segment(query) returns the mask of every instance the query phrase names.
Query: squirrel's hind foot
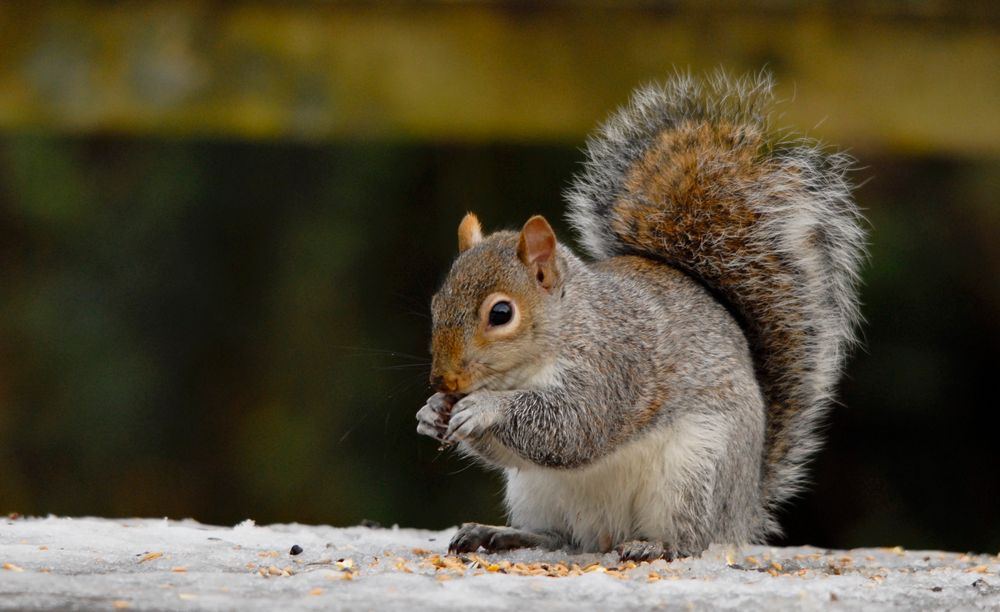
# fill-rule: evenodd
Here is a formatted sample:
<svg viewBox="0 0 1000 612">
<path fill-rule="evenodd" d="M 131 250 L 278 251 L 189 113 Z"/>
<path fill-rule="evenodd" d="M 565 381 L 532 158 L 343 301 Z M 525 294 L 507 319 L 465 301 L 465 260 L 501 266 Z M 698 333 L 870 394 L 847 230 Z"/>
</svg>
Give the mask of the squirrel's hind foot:
<svg viewBox="0 0 1000 612">
<path fill-rule="evenodd" d="M 650 561 L 661 559 L 668 561 L 672 561 L 676 559 L 693 556 L 691 553 L 679 551 L 661 542 L 654 541 L 632 540 L 619 545 L 615 550 L 619 553 L 621 561 L 631 561 L 635 562 Z"/>
<path fill-rule="evenodd" d="M 553 534 L 532 532 L 511 527 L 484 525 L 476 523 L 464 523 L 453 537 L 449 545 L 449 552 L 460 553 L 475 552 L 481 547 L 487 552 L 494 552 L 519 548 L 527 548 L 538 547 L 550 549 L 554 549 L 560 546 L 559 538 Z"/>
</svg>

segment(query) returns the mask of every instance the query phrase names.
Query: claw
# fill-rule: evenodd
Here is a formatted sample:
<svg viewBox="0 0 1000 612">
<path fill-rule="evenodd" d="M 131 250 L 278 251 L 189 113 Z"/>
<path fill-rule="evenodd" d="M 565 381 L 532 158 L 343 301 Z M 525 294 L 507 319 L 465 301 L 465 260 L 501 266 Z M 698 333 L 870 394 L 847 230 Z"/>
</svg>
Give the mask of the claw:
<svg viewBox="0 0 1000 612">
<path fill-rule="evenodd" d="M 510 527 L 484 525 L 475 523 L 464 523 L 453 537 L 449 545 L 449 551 L 453 553 L 474 552 L 481 547 L 488 552 L 494 552 L 522 548 L 542 547 L 553 549 L 559 547 L 563 541 L 558 534 L 545 532 L 536 532 Z"/>
<path fill-rule="evenodd" d="M 635 540 L 618 545 L 620 546 L 616 547 L 622 561 L 632 561 L 636 562 L 651 561 L 658 559 L 664 559 L 668 561 L 672 561 L 679 556 L 676 552 L 661 542 Z"/>
<path fill-rule="evenodd" d="M 479 548 L 489 536 L 489 527 L 474 523 L 465 523 L 458 530 L 449 543 L 449 552 L 454 553 L 465 553 L 477 551 Z"/>
<path fill-rule="evenodd" d="M 459 400 L 461 396 L 440 393 L 436 393 L 428 399 L 425 405 L 417 412 L 416 417 L 418 421 L 417 432 L 422 435 L 426 435 L 444 443 L 453 405 Z"/>
<path fill-rule="evenodd" d="M 468 442 L 473 442 L 479 439 L 498 418 L 498 400 L 495 394 L 487 391 L 481 391 L 464 397 L 453 406 L 447 429 L 444 435 L 445 440 L 451 442 L 463 441 Z"/>
</svg>

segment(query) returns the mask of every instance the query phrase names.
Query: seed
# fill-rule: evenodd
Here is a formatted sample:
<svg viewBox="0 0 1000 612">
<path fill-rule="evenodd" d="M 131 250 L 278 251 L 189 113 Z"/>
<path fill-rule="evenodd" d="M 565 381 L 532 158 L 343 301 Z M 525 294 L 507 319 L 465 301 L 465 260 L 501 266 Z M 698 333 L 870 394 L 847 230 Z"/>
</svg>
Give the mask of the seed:
<svg viewBox="0 0 1000 612">
<path fill-rule="evenodd" d="M 293 556 L 301 554 L 303 551 L 302 547 L 296 544 L 291 547 L 289 554 Z"/>
</svg>

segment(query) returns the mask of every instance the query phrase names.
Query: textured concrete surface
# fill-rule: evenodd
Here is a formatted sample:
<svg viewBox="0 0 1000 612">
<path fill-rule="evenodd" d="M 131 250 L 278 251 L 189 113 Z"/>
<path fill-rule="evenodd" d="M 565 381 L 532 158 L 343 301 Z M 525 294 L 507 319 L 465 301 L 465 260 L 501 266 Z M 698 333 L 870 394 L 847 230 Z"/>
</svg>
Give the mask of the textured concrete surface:
<svg viewBox="0 0 1000 612">
<path fill-rule="evenodd" d="M 997 556 L 882 548 L 830 551 L 807 547 L 781 548 L 754 546 L 735 550 L 715 546 L 699 559 L 622 565 L 614 555 L 577 555 L 529 550 L 500 555 L 447 556 L 446 547 L 452 530 L 438 532 L 409 529 L 338 528 L 300 525 L 255 526 L 250 520 L 234 527 L 207 526 L 192 521 L 49 518 L 43 519 L 6 519 L 0 525 L 0 609 L 53 610 L 57 609 L 256 610 L 311 608 L 378 609 L 570 610 L 611 607 L 685 609 L 835 608 L 840 609 L 1000 609 L 1000 560 Z"/>
</svg>

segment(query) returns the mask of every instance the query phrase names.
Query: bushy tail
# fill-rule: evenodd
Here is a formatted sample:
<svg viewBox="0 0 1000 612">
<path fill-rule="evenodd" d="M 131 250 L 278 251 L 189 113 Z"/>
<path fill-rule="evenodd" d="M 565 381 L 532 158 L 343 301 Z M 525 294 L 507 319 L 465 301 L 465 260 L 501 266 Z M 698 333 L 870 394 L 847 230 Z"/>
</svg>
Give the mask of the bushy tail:
<svg viewBox="0 0 1000 612">
<path fill-rule="evenodd" d="M 864 257 L 865 232 L 846 177 L 852 159 L 803 142 L 771 142 L 768 132 L 767 107 L 772 99 L 772 81 L 766 74 L 736 80 L 721 74 L 704 82 L 681 74 L 663 85 L 642 88 L 588 140 L 586 165 L 568 191 L 569 219 L 591 256 L 599 259 L 634 253 L 663 260 L 702 281 L 741 317 L 768 404 L 765 497 L 772 510 L 797 492 L 804 477 L 804 465 L 821 444 L 816 430 L 832 401 L 833 391 L 859 318 L 857 295 L 858 269 Z"/>
</svg>

